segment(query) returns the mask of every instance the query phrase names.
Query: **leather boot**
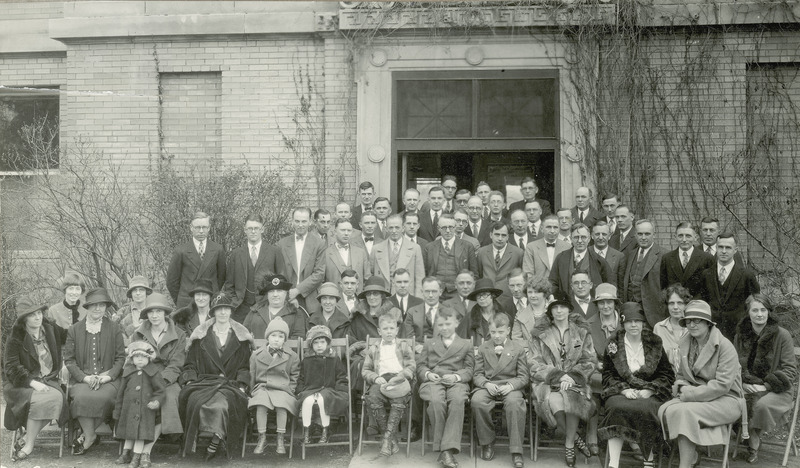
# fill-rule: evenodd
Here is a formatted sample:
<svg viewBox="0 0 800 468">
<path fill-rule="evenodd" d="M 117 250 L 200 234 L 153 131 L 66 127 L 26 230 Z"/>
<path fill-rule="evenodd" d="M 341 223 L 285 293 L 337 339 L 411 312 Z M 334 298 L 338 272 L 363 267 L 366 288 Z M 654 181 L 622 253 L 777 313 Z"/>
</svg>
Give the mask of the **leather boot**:
<svg viewBox="0 0 800 468">
<path fill-rule="evenodd" d="M 120 456 L 116 459 L 114 463 L 118 465 L 125 465 L 131 462 L 132 456 L 132 450 L 130 449 L 123 449 L 123 450 Z"/>
<path fill-rule="evenodd" d="M 372 414 L 375 421 L 378 426 L 381 435 L 381 437 L 386 430 L 387 426 L 387 415 L 382 405 L 376 407 L 371 407 Z"/>
<path fill-rule="evenodd" d="M 130 462 L 127 466 L 129 467 L 127 468 L 138 468 L 139 464 L 140 464 L 141 454 L 139 453 L 134 453 Z"/>
<path fill-rule="evenodd" d="M 309 444 L 311 443 L 310 436 L 310 427 L 304 427 L 303 430 L 303 436 L 302 443 L 305 444 Z"/>
<path fill-rule="evenodd" d="M 285 434 L 283 433 L 278 433 L 277 436 L 276 453 L 281 454 L 286 454 L 286 449 L 284 443 L 284 438 Z"/>
<path fill-rule="evenodd" d="M 399 452 L 398 436 L 397 432 L 398 432 L 399 423 L 405 411 L 406 405 L 404 404 L 392 404 L 388 417 L 386 434 L 387 433 L 391 434 L 390 443 L 390 450 L 392 455 Z"/>
<path fill-rule="evenodd" d="M 256 446 L 253 453 L 258 455 L 259 454 L 263 454 L 265 450 L 267 442 L 266 435 L 266 433 L 259 433 L 259 435 Z"/>
<path fill-rule="evenodd" d="M 328 427 L 323 427 L 321 436 L 318 442 L 318 443 L 323 444 L 327 443 L 328 441 Z"/>
</svg>

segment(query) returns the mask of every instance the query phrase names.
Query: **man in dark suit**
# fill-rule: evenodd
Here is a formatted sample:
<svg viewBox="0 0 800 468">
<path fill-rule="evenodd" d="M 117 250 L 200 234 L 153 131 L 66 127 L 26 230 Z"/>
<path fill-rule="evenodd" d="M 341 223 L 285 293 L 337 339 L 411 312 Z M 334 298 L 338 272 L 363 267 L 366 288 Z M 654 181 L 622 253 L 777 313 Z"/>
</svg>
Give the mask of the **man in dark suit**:
<svg viewBox="0 0 800 468">
<path fill-rule="evenodd" d="M 419 213 L 410 213 L 403 214 L 403 234 L 410 242 L 418 244 L 422 250 L 430 242 L 418 236 L 419 226 Z"/>
<path fill-rule="evenodd" d="M 695 248 L 696 235 L 693 225 L 689 222 L 682 222 L 677 226 L 675 235 L 679 245 L 677 249 L 668 252 L 663 255 L 660 268 L 661 284 L 664 288 L 676 283 L 680 284 L 688 289 L 691 295 L 699 298 L 704 288 L 704 273 L 708 268 L 713 268 L 715 261 L 713 256 L 704 252 L 699 248 Z"/>
<path fill-rule="evenodd" d="M 454 214 L 456 208 L 460 208 L 466 210 L 467 208 L 467 203 L 469 199 L 472 195 L 470 191 L 466 189 L 459 189 L 456 193 L 455 197 L 454 210 Z"/>
<path fill-rule="evenodd" d="M 521 268 L 516 268 L 509 273 L 508 279 L 496 283 L 495 287 L 501 290 L 502 294 L 498 296 L 497 300 L 504 312 L 508 314 L 513 321 L 517 313 L 524 309 L 527 305 L 526 284 L 524 272 Z"/>
<path fill-rule="evenodd" d="M 276 274 L 285 275 L 283 258 L 279 249 L 262 241 L 263 230 L 263 217 L 259 214 L 252 214 L 246 218 L 244 229 L 247 240 L 247 244 L 233 250 L 228 261 L 226 280 L 223 290 L 231 299 L 234 310 L 232 318 L 242 324 L 261 289 L 265 278 Z"/>
<path fill-rule="evenodd" d="M 364 212 L 371 211 L 373 206 L 373 199 L 375 195 L 375 189 L 373 183 L 366 181 L 359 184 L 359 194 L 362 202 L 353 209 L 351 219 L 353 226 L 360 225 L 361 218 Z"/>
<path fill-rule="evenodd" d="M 480 244 L 476 238 L 468 235 L 465 232 L 469 223 L 469 216 L 464 208 L 457 208 L 453 216 L 456 223 L 455 236 L 456 239 L 462 240 L 472 245 L 476 252 L 480 248 Z"/>
<path fill-rule="evenodd" d="M 719 233 L 719 221 L 717 218 L 709 217 L 705 217 L 701 220 L 700 231 L 701 229 L 702 246 L 703 251 L 713 256 L 716 256 L 717 247 L 716 245 Z M 745 265 L 744 260 L 737 248 L 737 252 L 734 255 L 734 261 L 741 265 Z"/>
<path fill-rule="evenodd" d="M 746 315 L 745 301 L 748 296 L 760 292 L 760 286 L 753 272 L 734 260 L 737 249 L 736 241 L 732 233 L 721 233 L 716 242 L 717 252 L 717 260 L 715 265 L 705 271 L 704 275 L 704 290 L 702 294 L 704 299 L 711 307 L 713 319 L 724 336 L 731 340 L 733 339 L 738 322 Z"/>
<path fill-rule="evenodd" d="M 508 242 L 524 251 L 528 243 L 532 242 L 534 239 L 529 230 L 529 224 L 528 219 L 524 211 L 516 210 L 510 213 L 510 223 L 513 232 Z"/>
<path fill-rule="evenodd" d="M 277 244 L 284 257 L 286 277 L 293 285 L 288 294 L 288 301 L 296 300 L 298 305 L 305 307 L 308 314 L 312 314 L 320 310 L 316 295 L 317 288 L 324 282 L 325 274 L 325 253 L 326 245 L 317 237 L 307 235 L 310 225 L 311 209 L 304 207 L 294 209 L 292 216 L 292 225 L 295 233 L 279 240 Z"/>
<path fill-rule="evenodd" d="M 397 214 L 403 215 L 403 216 L 407 213 L 413 213 L 415 214 L 420 212 L 418 205 L 420 200 L 420 192 L 416 188 L 410 187 L 405 190 L 403 197 L 404 210 Z"/>
<path fill-rule="evenodd" d="M 440 297 L 442 285 L 440 281 L 435 277 L 427 276 L 422 280 L 423 303 L 412 307 L 408 309 L 403 325 L 404 333 L 405 338 L 415 338 L 416 343 L 415 348 L 415 352 L 420 353 L 425 340 L 433 337 L 435 333 L 434 323 L 435 325 L 436 315 L 442 306 L 440 302 Z"/>
<path fill-rule="evenodd" d="M 176 247 L 174 251 L 167 271 L 166 286 L 177 308 L 181 308 L 190 304 L 192 299 L 189 293 L 193 288 L 196 282 L 201 279 L 210 279 L 214 292 L 219 291 L 225 283 L 226 275 L 226 255 L 221 245 L 207 239 L 210 226 L 210 216 L 203 212 L 196 212 L 191 220 L 190 225 L 192 240 Z"/>
<path fill-rule="evenodd" d="M 609 278 L 615 281 L 624 262 L 625 255 L 617 250 L 608 246 L 610 235 L 610 231 L 606 222 L 601 220 L 596 223 L 592 228 L 592 234 L 593 246 L 589 248 L 600 257 L 605 259 L 609 265 Z"/>
<path fill-rule="evenodd" d="M 544 233 L 542 229 L 543 211 L 540 202 L 536 200 L 525 203 L 525 211 L 528 221 L 528 230 L 531 237 L 531 241 L 544 237 Z M 511 209 L 512 213 L 515 210 Z"/>
<path fill-rule="evenodd" d="M 366 251 L 356 246 L 351 245 L 350 240 L 352 233 L 352 226 L 349 220 L 343 219 L 337 219 L 334 228 L 334 243 L 326 248 L 325 253 L 325 281 L 337 284 L 341 281 L 341 274 L 346 270 L 350 269 L 355 270 L 358 276 L 361 280 L 357 289 L 357 293 L 360 293 L 363 286 L 363 282 L 371 276 L 371 270 L 370 261 Z"/>
<path fill-rule="evenodd" d="M 377 218 L 373 211 L 368 211 L 361 216 L 361 231 L 355 230 L 351 237 L 351 245 L 364 249 L 367 253 L 371 255 L 373 247 L 382 241 L 383 238 L 377 228 Z"/>
<path fill-rule="evenodd" d="M 538 217 L 548 216 L 551 212 L 551 206 L 549 201 L 536 198 L 538 194 L 539 190 L 538 186 L 532 177 L 526 177 L 522 179 L 520 190 L 524 199 L 513 203 L 509 207 L 509 212 L 512 212 L 516 210 L 521 210 L 525 211 L 527 204 L 534 201 L 538 202 L 541 212 Z"/>
<path fill-rule="evenodd" d="M 428 193 L 429 209 L 421 212 L 419 219 L 419 226 L 418 236 L 428 241 L 433 241 L 438 235 L 438 221 L 444 213 L 442 207 L 444 200 L 444 189 L 440 186 L 435 186 L 430 188 Z"/>
<path fill-rule="evenodd" d="M 620 203 L 620 197 L 612 193 L 607 193 L 601 197 L 601 207 L 605 217 L 603 220 L 609 225 L 609 232 L 613 235 L 616 230 L 616 210 Z"/>
<path fill-rule="evenodd" d="M 334 241 L 333 237 L 331 213 L 328 210 L 320 208 L 314 212 L 314 225 L 312 229 L 310 229 L 309 234 L 318 237 L 328 246 L 332 245 Z"/>
<path fill-rule="evenodd" d="M 460 322 L 457 328 L 456 333 L 463 338 L 467 337 L 469 321 L 468 318 L 472 308 L 476 303 L 468 299 L 469 295 L 474 291 L 476 278 L 474 272 L 467 270 L 461 270 L 456 278 L 456 288 L 457 294 L 442 303 L 454 310 L 460 315 Z"/>
<path fill-rule="evenodd" d="M 386 221 L 392 210 L 389 200 L 385 197 L 378 197 L 374 199 L 373 208 L 376 215 L 377 221 L 376 233 L 382 238 L 384 239 L 388 237 L 385 231 L 386 227 Z"/>
<path fill-rule="evenodd" d="M 599 313 L 599 309 L 593 300 L 594 285 L 586 271 L 580 270 L 576 270 L 571 274 L 570 282 L 572 293 L 570 300 L 573 305 L 573 311 L 577 313 L 582 314 L 585 319 L 590 319 Z"/>
<path fill-rule="evenodd" d="M 604 214 L 597 210 L 593 205 L 593 193 L 591 189 L 587 187 L 579 187 L 575 193 L 575 197 L 576 205 L 571 210 L 573 217 L 574 223 L 583 223 L 590 229 L 598 221 L 604 218 Z"/>
<path fill-rule="evenodd" d="M 509 233 L 506 225 L 498 222 L 492 225 L 491 237 L 492 239 L 492 244 L 480 248 L 477 253 L 478 271 L 478 277 L 489 279 L 494 283 L 507 279 L 511 270 L 522 267 L 523 251 L 517 247 L 508 244 Z"/>
<path fill-rule="evenodd" d="M 635 216 L 628 206 L 620 203 L 615 212 L 615 217 L 617 225 L 617 229 L 612 235 L 609 241 L 609 246 L 621 252 L 626 255 L 632 251 L 636 250 L 638 246 L 633 228 Z"/>
<path fill-rule="evenodd" d="M 443 214 L 439 221 L 440 238 L 427 244 L 423 250 L 423 260 L 425 267 L 426 275 L 438 278 L 443 286 L 443 299 L 449 299 L 455 292 L 456 288 L 455 281 L 459 271 L 466 269 L 477 272 L 477 262 L 475 252 L 472 245 L 462 240 L 455 239 L 455 220 L 452 214 Z"/>
<path fill-rule="evenodd" d="M 505 202 L 505 198 L 502 192 L 495 190 L 489 194 L 489 216 L 486 220 L 492 223 L 499 222 L 506 224 L 508 224 L 507 212 L 505 210 L 506 205 Z"/>
<path fill-rule="evenodd" d="M 491 244 L 491 223 L 482 218 L 482 214 L 484 207 L 480 197 L 474 196 L 469 199 L 467 207 L 467 212 L 469 216 L 469 221 L 465 231 L 465 234 L 477 239 L 481 246 L 486 246 Z"/>
<path fill-rule="evenodd" d="M 550 272 L 556 257 L 562 252 L 571 248 L 570 244 L 559 239 L 559 221 L 555 213 L 545 217 L 542 223 L 542 232 L 544 237 L 529 243 L 526 247 L 523 262 L 523 272 L 530 274 L 535 278 L 549 280 Z"/>
<path fill-rule="evenodd" d="M 660 266 L 662 258 L 662 251 L 660 247 L 654 244 L 655 232 L 654 225 L 647 218 L 636 221 L 635 229 L 638 248 L 626 254 L 625 267 L 618 276 L 618 286 L 623 302 L 637 302 L 641 304 L 646 318 L 651 328 L 658 322 L 666 318 L 667 314 L 661 297 Z"/>
<path fill-rule="evenodd" d="M 413 286 L 411 280 L 411 276 L 408 270 L 404 268 L 397 268 L 392 274 L 392 282 L 394 293 L 389 298 L 390 302 L 401 311 L 403 321 L 409 309 L 424 302 L 421 298 L 410 294 L 410 290 Z"/>
<path fill-rule="evenodd" d="M 609 266 L 607 262 L 588 248 L 590 237 L 588 226 L 578 223 L 573 226 L 571 234 L 572 248 L 561 253 L 555 258 L 549 279 L 555 290 L 560 291 L 565 296 L 570 298 L 573 294 L 571 283 L 572 273 L 576 271 L 585 271 L 594 285 L 617 280 L 609 278 Z"/>
<path fill-rule="evenodd" d="M 484 181 L 479 181 L 476 187 L 475 195 L 479 197 L 482 203 L 482 207 L 480 217 L 485 219 L 489 217 L 489 196 L 492 190 L 488 183 Z"/>
<path fill-rule="evenodd" d="M 346 317 L 351 318 L 356 306 L 358 303 L 357 292 L 361 283 L 362 283 L 356 271 L 351 269 L 347 269 L 341 273 L 341 278 L 339 284 L 342 294 L 341 300 L 337 302 L 337 310 L 341 311 Z"/>
<path fill-rule="evenodd" d="M 455 195 L 457 192 L 457 180 L 455 176 L 449 175 L 442 176 L 441 186 L 443 190 L 444 199 L 442 203 L 442 212 L 452 214 L 457 206 Z M 420 211 L 425 212 L 429 211 L 431 209 L 429 200 L 426 200 L 420 208 Z"/>
</svg>

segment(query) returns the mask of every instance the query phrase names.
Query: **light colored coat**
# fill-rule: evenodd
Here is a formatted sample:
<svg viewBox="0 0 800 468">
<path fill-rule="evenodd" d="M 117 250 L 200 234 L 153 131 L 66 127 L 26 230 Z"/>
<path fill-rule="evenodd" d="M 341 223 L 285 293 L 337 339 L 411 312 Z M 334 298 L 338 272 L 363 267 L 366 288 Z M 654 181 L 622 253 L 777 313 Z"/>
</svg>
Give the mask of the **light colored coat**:
<svg viewBox="0 0 800 468">
<path fill-rule="evenodd" d="M 522 270 L 526 273 L 531 273 L 536 279 L 548 279 L 550 274 L 550 267 L 547 252 L 546 242 L 544 238 L 541 238 L 527 244 L 523 258 Z M 559 253 L 570 249 L 571 245 L 557 238 L 555 243 L 554 262 Z"/>
<path fill-rule="evenodd" d="M 422 280 L 425 275 L 425 271 L 423 257 L 421 249 L 418 244 L 410 242 L 403 236 L 401 239 L 401 244 L 396 266 L 396 268 L 404 268 L 409 271 L 410 277 L 410 283 L 414 287 L 408 291 L 411 294 L 418 297 L 422 297 Z M 389 239 L 375 244 L 370 259 L 373 275 L 380 276 L 385 280 L 387 285 L 391 285 L 391 293 L 395 294 L 396 292 L 391 280 L 390 261 L 391 249 L 389 245 Z"/>
<path fill-rule="evenodd" d="M 337 284 L 341 281 L 341 273 L 348 269 L 353 269 L 358 275 L 358 279 L 359 283 L 357 289 L 356 294 L 360 293 L 363 287 L 364 281 L 372 275 L 372 270 L 366 250 L 356 246 L 350 245 L 350 252 L 349 265 L 345 264 L 335 244 L 327 247 L 325 251 L 325 281 Z"/>
</svg>

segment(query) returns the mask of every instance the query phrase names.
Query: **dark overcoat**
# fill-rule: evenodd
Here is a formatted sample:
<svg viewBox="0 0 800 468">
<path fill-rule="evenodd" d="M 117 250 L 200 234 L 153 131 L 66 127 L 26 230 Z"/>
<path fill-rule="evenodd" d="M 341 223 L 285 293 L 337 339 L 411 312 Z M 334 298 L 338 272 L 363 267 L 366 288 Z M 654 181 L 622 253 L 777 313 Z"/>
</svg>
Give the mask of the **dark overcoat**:
<svg viewBox="0 0 800 468">
<path fill-rule="evenodd" d="M 302 404 L 305 398 L 319 392 L 324 400 L 326 413 L 332 416 L 342 416 L 348 414 L 348 392 L 347 371 L 340 358 L 330 352 L 323 355 L 312 354 L 304 358 L 301 363 L 300 374 L 297 383 L 297 396 L 298 404 Z"/>
<path fill-rule="evenodd" d="M 113 418 L 117 423 L 115 427 L 115 436 L 120 439 L 153 441 L 155 434 L 156 417 L 161 408 L 153 410 L 146 406 L 152 401 L 157 401 L 163 407 L 165 398 L 165 388 L 164 379 L 159 371 L 158 366 L 151 362 L 139 371 L 132 363 L 128 363 L 123 370 L 122 383 L 119 388 L 116 399 Z"/>
</svg>

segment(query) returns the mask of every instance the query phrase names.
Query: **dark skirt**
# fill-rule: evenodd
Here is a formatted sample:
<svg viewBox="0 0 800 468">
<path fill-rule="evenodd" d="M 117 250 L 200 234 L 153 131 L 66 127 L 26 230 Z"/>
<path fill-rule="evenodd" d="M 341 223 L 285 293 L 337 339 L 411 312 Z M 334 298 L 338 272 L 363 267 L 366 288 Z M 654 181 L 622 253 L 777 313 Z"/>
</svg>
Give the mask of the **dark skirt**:
<svg viewBox="0 0 800 468">
<path fill-rule="evenodd" d="M 629 399 L 622 395 L 613 395 L 605 401 L 604 416 L 598 430 L 598 437 L 604 440 L 615 438 L 621 438 L 625 441 L 639 443 L 645 456 L 658 446 L 662 438 L 662 432 L 657 410 L 664 402 L 654 397 L 643 399 Z"/>
<path fill-rule="evenodd" d="M 199 420 L 198 431 L 201 433 L 205 432 L 217 435 L 224 440 L 227 435 L 229 413 L 228 401 L 222 394 L 217 393 L 208 401 L 201 406 L 199 412 Z"/>
<path fill-rule="evenodd" d="M 345 391 L 337 390 L 333 388 L 322 388 L 320 389 L 311 389 L 301 392 L 297 398 L 298 405 L 302 405 L 303 401 L 308 397 L 313 395 L 319 393 L 324 401 L 325 411 L 328 415 L 333 417 L 342 416 L 346 416 L 348 413 L 348 393 Z"/>
<path fill-rule="evenodd" d="M 88 384 L 82 382 L 73 385 L 70 389 L 70 416 L 76 418 L 82 417 L 91 418 L 98 418 L 108 422 L 112 420 L 112 417 L 118 389 L 119 381 L 115 380 L 100 386 L 98 390 L 91 390 Z"/>
</svg>

